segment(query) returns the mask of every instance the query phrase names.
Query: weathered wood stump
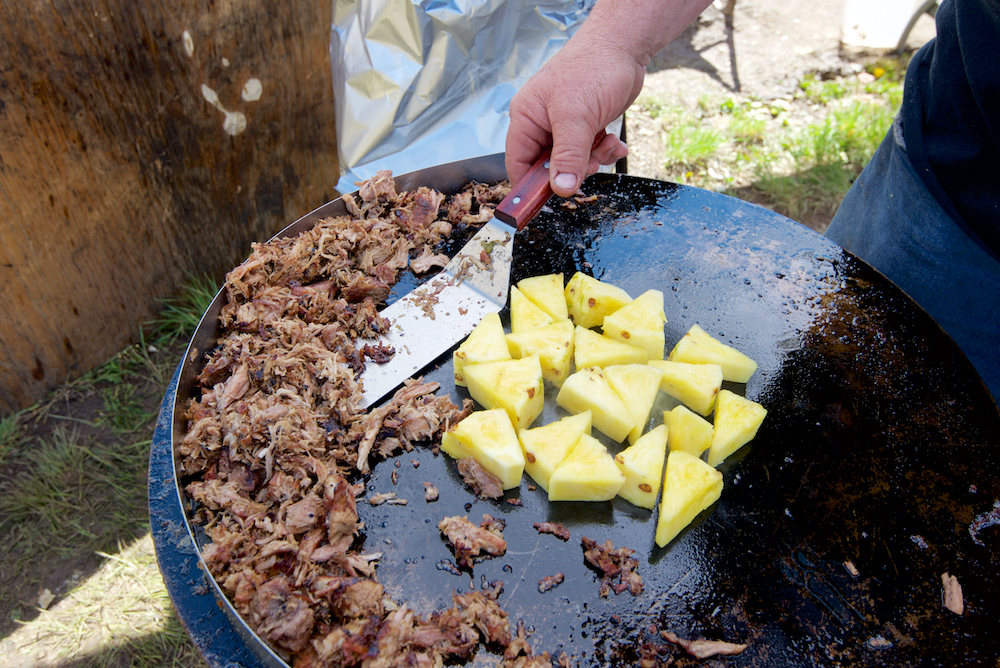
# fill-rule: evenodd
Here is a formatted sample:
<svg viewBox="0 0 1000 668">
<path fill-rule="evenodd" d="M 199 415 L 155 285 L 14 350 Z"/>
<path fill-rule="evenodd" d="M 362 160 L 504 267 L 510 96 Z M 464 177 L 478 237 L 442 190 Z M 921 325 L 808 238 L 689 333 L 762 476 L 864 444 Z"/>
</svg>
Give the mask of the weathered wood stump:
<svg viewBox="0 0 1000 668">
<path fill-rule="evenodd" d="M 140 323 L 153 317 L 161 299 L 174 293 L 189 272 L 211 272 L 219 277 L 248 254 L 250 241 L 265 239 L 294 219 L 334 197 L 338 174 L 329 52 L 330 1 L 288 2 L 281 0 L 180 0 L 164 3 L 106 0 L 31 2 L 0 1 L 0 309 L 0 415 L 30 404 L 49 388 L 89 370 L 138 338 Z"/>
</svg>

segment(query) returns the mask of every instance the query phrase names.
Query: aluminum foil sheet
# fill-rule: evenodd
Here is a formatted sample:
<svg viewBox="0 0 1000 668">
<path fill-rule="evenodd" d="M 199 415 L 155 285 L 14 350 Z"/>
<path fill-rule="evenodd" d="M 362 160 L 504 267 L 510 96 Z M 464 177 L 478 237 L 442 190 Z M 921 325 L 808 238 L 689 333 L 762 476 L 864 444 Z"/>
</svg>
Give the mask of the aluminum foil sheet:
<svg viewBox="0 0 1000 668">
<path fill-rule="evenodd" d="M 597 0 L 334 0 L 331 53 L 339 160 L 342 175 L 336 189 L 343 194 L 357 189 L 354 184 L 382 169 L 403 173 L 457 160 L 502 152 L 509 120 L 508 109 L 512 96 L 578 29 Z"/>
</svg>

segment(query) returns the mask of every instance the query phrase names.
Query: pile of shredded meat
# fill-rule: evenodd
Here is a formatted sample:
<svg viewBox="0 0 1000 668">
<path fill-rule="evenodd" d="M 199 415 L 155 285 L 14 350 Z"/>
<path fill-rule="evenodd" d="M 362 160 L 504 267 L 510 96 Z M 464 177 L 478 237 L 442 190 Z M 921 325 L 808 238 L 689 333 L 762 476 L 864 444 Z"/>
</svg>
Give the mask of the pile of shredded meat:
<svg viewBox="0 0 1000 668">
<path fill-rule="evenodd" d="M 370 462 L 412 448 L 419 443 L 437 444 L 444 430 L 471 412 L 471 401 L 457 407 L 449 398 L 434 395 L 439 385 L 411 379 L 383 406 L 366 413 L 361 407 L 359 377 L 367 361 L 384 361 L 395 352 L 373 341 L 390 325 L 378 312 L 401 270 L 426 271 L 449 261 L 434 250 L 457 223 L 485 222 L 508 188 L 475 184 L 447 202 L 441 193 L 425 188 L 397 194 L 389 171 L 361 184 L 358 197 L 344 196 L 349 215 L 323 220 L 299 235 L 254 245 L 251 256 L 227 276 L 218 345 L 206 354 L 198 379 L 201 393 L 186 406 L 187 431 L 177 450 L 187 495 L 199 504 L 195 517 L 211 540 L 202 553 L 209 570 L 255 632 L 296 667 L 317 666 L 439 665 L 469 657 L 480 642 L 511 649 L 509 662 L 523 664 L 532 654 L 511 633 L 505 614 L 492 598 L 475 593 L 454 596 L 452 609 L 420 615 L 389 599 L 375 577 L 379 555 L 358 549 L 354 541 L 361 527 L 356 506 Z"/>
</svg>

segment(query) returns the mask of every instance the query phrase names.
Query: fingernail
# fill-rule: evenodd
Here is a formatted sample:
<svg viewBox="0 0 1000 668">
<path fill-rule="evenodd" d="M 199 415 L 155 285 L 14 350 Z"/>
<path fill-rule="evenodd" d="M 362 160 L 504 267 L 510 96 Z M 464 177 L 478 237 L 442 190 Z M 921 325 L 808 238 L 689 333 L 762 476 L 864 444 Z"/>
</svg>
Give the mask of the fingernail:
<svg viewBox="0 0 1000 668">
<path fill-rule="evenodd" d="M 563 189 L 575 189 L 577 186 L 577 178 L 574 174 L 568 173 L 560 173 L 555 176 L 554 183 L 555 185 Z"/>
</svg>

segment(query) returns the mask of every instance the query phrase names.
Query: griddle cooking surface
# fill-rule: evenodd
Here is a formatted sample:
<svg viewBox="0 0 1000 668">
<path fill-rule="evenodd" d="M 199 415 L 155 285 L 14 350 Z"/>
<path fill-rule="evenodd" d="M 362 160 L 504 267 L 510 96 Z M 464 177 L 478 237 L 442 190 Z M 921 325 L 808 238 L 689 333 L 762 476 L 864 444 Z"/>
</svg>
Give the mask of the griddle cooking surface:
<svg viewBox="0 0 1000 668">
<path fill-rule="evenodd" d="M 516 237 L 512 279 L 580 269 L 637 295 L 652 287 L 664 291 L 668 348 L 694 324 L 755 358 L 760 367 L 747 385 L 726 386 L 763 404 L 770 412 L 754 441 L 721 466 L 725 484 L 721 499 L 663 550 L 654 545 L 655 514 L 616 500 L 605 503 L 549 503 L 541 489 L 530 491 L 530 477 L 507 495 L 523 505 L 478 500 L 464 489 L 451 461 L 424 448 L 378 464 L 367 482 L 368 494 L 393 491 L 410 502 L 405 506 L 357 504 L 365 525 L 363 551 L 383 553 L 377 576 L 391 595 L 420 613 L 448 606 L 452 593 L 504 581 L 500 602 L 513 620 L 524 619 L 534 651 L 565 652 L 584 666 L 635 662 L 641 645 L 666 646 L 658 631 L 749 644 L 743 655 L 724 659 L 727 666 L 926 666 L 991 665 L 1000 651 L 1000 577 L 995 558 L 1000 529 L 987 528 L 974 537 L 969 526 L 1000 498 L 1000 479 L 995 476 L 1000 413 L 969 363 L 929 317 L 881 275 L 815 233 L 767 210 L 703 190 L 624 176 L 599 175 L 587 180 L 583 192 L 601 197 L 572 211 L 555 204 Z M 477 524 L 485 512 L 506 520 L 507 555 L 476 564 L 472 573 L 453 574 L 443 562 L 455 560 L 436 527 L 443 516 L 464 515 Z M 583 562 L 582 536 L 634 549 L 646 591 L 599 597 L 599 576 Z M 956 575 L 963 586 L 966 610 L 961 618 L 942 607 L 941 573 Z M 449 353 L 425 376 L 456 396 Z M 535 532 L 534 522 L 561 521 L 572 533 L 569 542 Z M 564 416 L 548 386 L 545 411 L 535 426 Z M 563 572 L 566 581 L 546 593 L 538 592 L 538 579 Z M 423 481 L 438 485 L 440 500 L 425 503 Z M 153 454 L 178 436 L 160 433 Z M 675 403 L 662 393 L 653 415 Z M 494 663 L 497 656 L 481 651 L 476 663 Z M 673 648 L 679 665 L 698 663 Z"/>
</svg>

